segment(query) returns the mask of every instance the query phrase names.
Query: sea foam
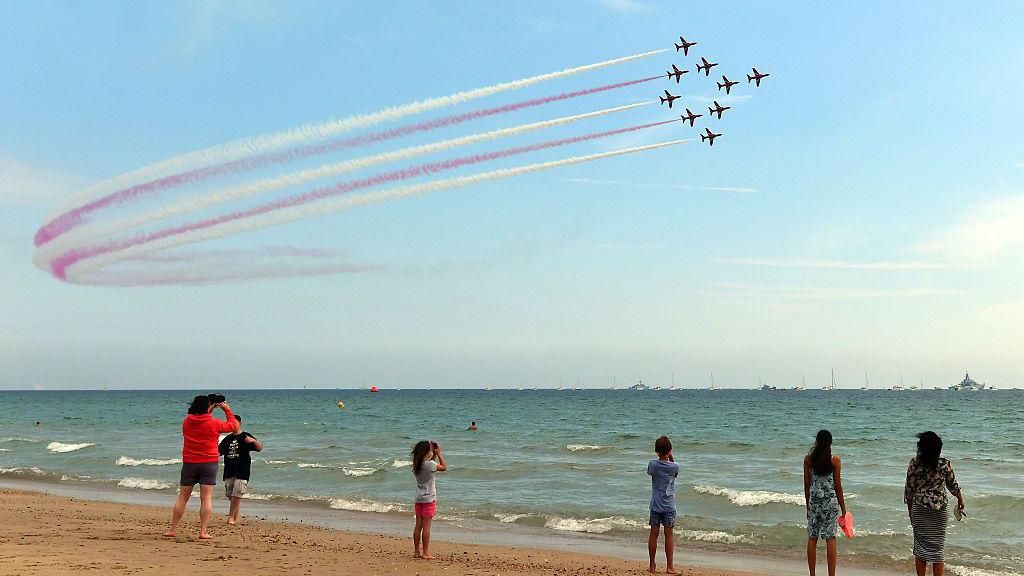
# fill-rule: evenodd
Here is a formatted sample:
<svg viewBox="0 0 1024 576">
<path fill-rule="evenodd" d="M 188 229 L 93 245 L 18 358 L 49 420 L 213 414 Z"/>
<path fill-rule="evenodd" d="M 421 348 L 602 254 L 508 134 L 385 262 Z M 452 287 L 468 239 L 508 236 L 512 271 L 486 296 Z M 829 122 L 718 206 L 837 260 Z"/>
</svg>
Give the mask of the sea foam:
<svg viewBox="0 0 1024 576">
<path fill-rule="evenodd" d="M 683 530 L 679 534 L 684 538 L 697 541 L 719 543 L 732 544 L 751 541 L 748 537 L 740 535 L 735 535 L 720 531 Z"/>
<path fill-rule="evenodd" d="M 136 459 L 121 455 L 115 462 L 115 465 L 120 466 L 161 466 L 179 464 L 183 461 L 179 459 L 152 459 L 148 458 L 140 459 Z"/>
<path fill-rule="evenodd" d="M 52 442 L 45 447 L 52 453 L 65 453 L 77 451 L 88 447 L 95 446 L 95 443 L 85 443 L 69 444 L 58 442 Z"/>
<path fill-rule="evenodd" d="M 362 477 L 369 476 L 375 473 L 377 470 L 373 468 L 356 467 L 352 468 L 344 467 L 342 469 L 343 473 L 347 476 L 356 477 Z"/>
<path fill-rule="evenodd" d="M 732 504 L 739 507 L 758 506 L 774 503 L 796 505 L 806 505 L 802 495 L 767 491 L 752 491 L 736 490 L 715 486 L 708 486 L 698 485 L 693 488 L 696 492 L 710 495 L 727 497 Z"/>
<path fill-rule="evenodd" d="M 557 530 L 576 532 L 595 533 L 605 533 L 617 528 L 633 530 L 647 527 L 645 523 L 621 517 L 590 518 L 584 519 L 555 517 L 548 518 L 544 527 Z"/>
<path fill-rule="evenodd" d="M 597 445 L 575 444 L 566 445 L 566 449 L 573 452 L 586 451 L 592 451 L 601 450 L 607 447 L 603 446 Z"/>
<path fill-rule="evenodd" d="M 119 486 L 130 488 L 146 490 L 159 490 L 172 488 L 174 485 L 157 480 L 131 477 L 122 478 L 118 483 Z"/>
<path fill-rule="evenodd" d="M 397 504 L 364 500 L 350 500 L 339 498 L 334 498 L 329 501 L 329 507 L 333 509 L 367 512 L 385 513 L 395 511 L 401 511 L 403 507 Z"/>
</svg>

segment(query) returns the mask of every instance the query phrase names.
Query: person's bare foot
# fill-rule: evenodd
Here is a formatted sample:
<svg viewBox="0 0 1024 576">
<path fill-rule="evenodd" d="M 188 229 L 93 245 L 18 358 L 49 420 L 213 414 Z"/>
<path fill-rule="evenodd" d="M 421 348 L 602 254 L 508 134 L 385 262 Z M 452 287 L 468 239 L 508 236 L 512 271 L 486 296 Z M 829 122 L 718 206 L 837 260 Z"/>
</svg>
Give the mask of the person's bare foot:
<svg viewBox="0 0 1024 576">
<path fill-rule="evenodd" d="M 656 573 L 657 569 L 656 570 L 656 565 L 652 564 L 651 566 L 650 564 L 648 571 L 653 574 L 654 573 Z"/>
<path fill-rule="evenodd" d="M 233 526 L 237 524 L 237 522 L 233 520 L 229 519 L 227 522 L 228 525 L 232 525 Z"/>
<path fill-rule="evenodd" d="M 204 540 L 213 539 L 212 535 L 207 532 L 201 532 L 200 536 L 199 537 L 200 539 Z"/>
<path fill-rule="evenodd" d="M 174 530 L 169 530 L 162 535 L 165 537 L 169 537 L 171 538 L 176 537 L 176 531 Z"/>
<path fill-rule="evenodd" d="M 428 553 L 424 552 L 420 557 L 422 559 L 426 560 L 430 560 L 434 559 L 434 557 Z"/>
<path fill-rule="evenodd" d="M 417 549 L 418 550 L 414 550 L 414 558 L 420 558 L 421 556 L 421 554 L 419 550 Z"/>
<path fill-rule="evenodd" d="M 666 574 L 678 574 L 678 573 L 674 568 L 674 567 L 669 566 L 668 568 L 667 566 Z"/>
</svg>

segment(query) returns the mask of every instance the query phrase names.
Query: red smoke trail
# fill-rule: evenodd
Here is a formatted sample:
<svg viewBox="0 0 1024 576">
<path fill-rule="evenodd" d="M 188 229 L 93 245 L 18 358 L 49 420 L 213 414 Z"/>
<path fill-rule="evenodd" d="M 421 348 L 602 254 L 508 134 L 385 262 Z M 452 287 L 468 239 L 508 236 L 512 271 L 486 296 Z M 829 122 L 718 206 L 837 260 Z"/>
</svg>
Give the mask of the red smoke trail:
<svg viewBox="0 0 1024 576">
<path fill-rule="evenodd" d="M 177 187 L 201 182 L 219 176 L 252 170 L 409 135 L 442 127 L 457 125 L 469 121 L 587 95 L 639 84 L 663 78 L 656 76 L 523 101 L 494 108 L 478 110 L 408 125 L 352 138 L 302 146 L 279 152 L 263 154 L 172 175 L 122 189 L 62 214 L 42 226 L 35 235 L 34 242 L 37 248 L 85 222 L 88 214 L 109 206 L 134 201 L 146 196 Z"/>
<path fill-rule="evenodd" d="M 454 169 L 483 162 L 527 153 L 651 128 L 680 121 L 676 119 L 657 122 L 572 137 L 436 162 L 423 164 L 400 170 L 382 173 L 368 178 L 343 182 L 332 186 L 324 187 L 245 210 L 140 235 L 117 242 L 81 249 L 73 249 L 54 259 L 51 263 L 51 271 L 55 277 L 65 280 L 67 268 L 81 260 L 125 249 L 172 236 L 195 231 L 242 219 L 363 189 Z"/>
</svg>

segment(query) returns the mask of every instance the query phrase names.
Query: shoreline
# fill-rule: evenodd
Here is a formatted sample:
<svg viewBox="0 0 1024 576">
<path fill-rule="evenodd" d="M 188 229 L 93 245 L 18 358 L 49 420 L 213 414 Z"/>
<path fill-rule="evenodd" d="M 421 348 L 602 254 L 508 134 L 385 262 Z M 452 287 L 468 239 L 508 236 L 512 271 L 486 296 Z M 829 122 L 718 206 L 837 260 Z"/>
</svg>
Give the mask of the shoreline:
<svg viewBox="0 0 1024 576">
<path fill-rule="evenodd" d="M 647 574 L 646 535 L 635 542 L 589 534 L 559 533 L 473 521 L 435 521 L 432 546 L 434 555 L 459 565 L 459 557 L 487 555 L 495 565 L 490 568 L 500 574 L 575 574 L 628 573 Z M 366 547 L 384 541 L 392 553 L 376 548 L 372 558 L 383 558 L 387 566 L 378 566 L 379 573 L 417 572 L 430 575 L 440 565 L 411 559 L 409 536 L 411 520 L 388 514 L 292 506 L 275 502 L 247 500 L 243 505 L 243 515 L 248 525 L 240 533 L 250 530 L 272 530 L 293 545 L 299 545 L 297 531 L 321 544 L 301 545 L 300 557 L 321 552 L 324 540 L 365 551 Z M 97 509 L 103 512 L 101 533 L 129 516 L 129 523 L 140 525 L 138 532 L 114 537 L 141 545 L 138 553 L 152 561 L 149 548 L 163 549 L 159 536 L 166 528 L 174 493 L 158 493 L 101 486 L 38 483 L 27 480 L 0 480 L 0 498 L 4 503 L 0 518 L 18 534 L 19 518 L 10 518 L 17 507 L 12 502 L 27 501 L 47 509 L 46 516 L 61 526 Z M 676 541 L 676 566 L 681 573 L 697 576 L 796 576 L 807 573 L 803 559 L 723 552 Z M 235 543 L 235 534 L 222 521 L 228 503 L 215 490 L 211 530 Z M 198 497 L 191 500 L 177 543 L 190 542 L 198 522 Z M 860 576 L 892 576 L 895 570 L 855 566 L 840 554 L 844 574 Z M 73 547 L 60 546 L 63 566 L 83 560 Z M 23 548 L 8 549 L 11 542 L 0 539 L 0 549 L 6 558 L 23 558 Z M 260 566 L 252 566 L 256 573 L 291 573 L 286 565 Z M 94 540 L 102 543 L 106 539 L 86 534 L 79 548 Z M 659 570 L 664 571 L 663 545 L 659 542 Z M 55 574 L 61 571 L 22 571 L 18 574 Z M 160 573 L 175 573 L 175 564 L 159 568 Z M 474 563 L 473 568 L 462 564 L 465 574 L 484 568 Z M 530 562 L 539 555 L 548 559 L 542 566 Z M 223 544 L 217 537 L 209 545 L 219 549 Z M 54 553 L 51 541 L 44 555 Z M 28 519 L 21 518 L 22 524 L 32 524 Z M 367 573 L 336 571 L 340 574 Z M 322 563 L 339 560 L 324 558 Z M 33 529 L 43 527 L 36 521 Z"/>
</svg>

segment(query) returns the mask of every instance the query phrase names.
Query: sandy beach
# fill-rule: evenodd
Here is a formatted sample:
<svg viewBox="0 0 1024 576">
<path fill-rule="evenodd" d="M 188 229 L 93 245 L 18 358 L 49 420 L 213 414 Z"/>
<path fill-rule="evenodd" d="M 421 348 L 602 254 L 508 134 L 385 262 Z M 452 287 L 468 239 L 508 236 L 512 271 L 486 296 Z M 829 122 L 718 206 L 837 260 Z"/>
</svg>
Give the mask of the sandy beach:
<svg viewBox="0 0 1024 576">
<path fill-rule="evenodd" d="M 436 560 L 426 561 L 412 558 L 409 538 L 347 532 L 301 524 L 273 522 L 247 518 L 243 526 L 227 527 L 216 506 L 211 531 L 215 537 L 212 541 L 196 540 L 198 517 L 192 503 L 176 539 L 161 537 L 168 521 L 169 508 L 92 501 L 7 489 L 0 491 L 0 558 L 0 574 L 35 575 L 78 574 L 82 573 L 192 575 L 199 571 L 246 574 L 316 574 L 361 575 L 377 574 L 462 575 L 579 575 L 648 574 L 643 563 L 602 556 L 526 548 L 459 544 L 437 539 L 433 547 Z M 754 576 L 749 572 L 720 571 L 678 566 L 679 573 L 691 576 Z"/>
</svg>

